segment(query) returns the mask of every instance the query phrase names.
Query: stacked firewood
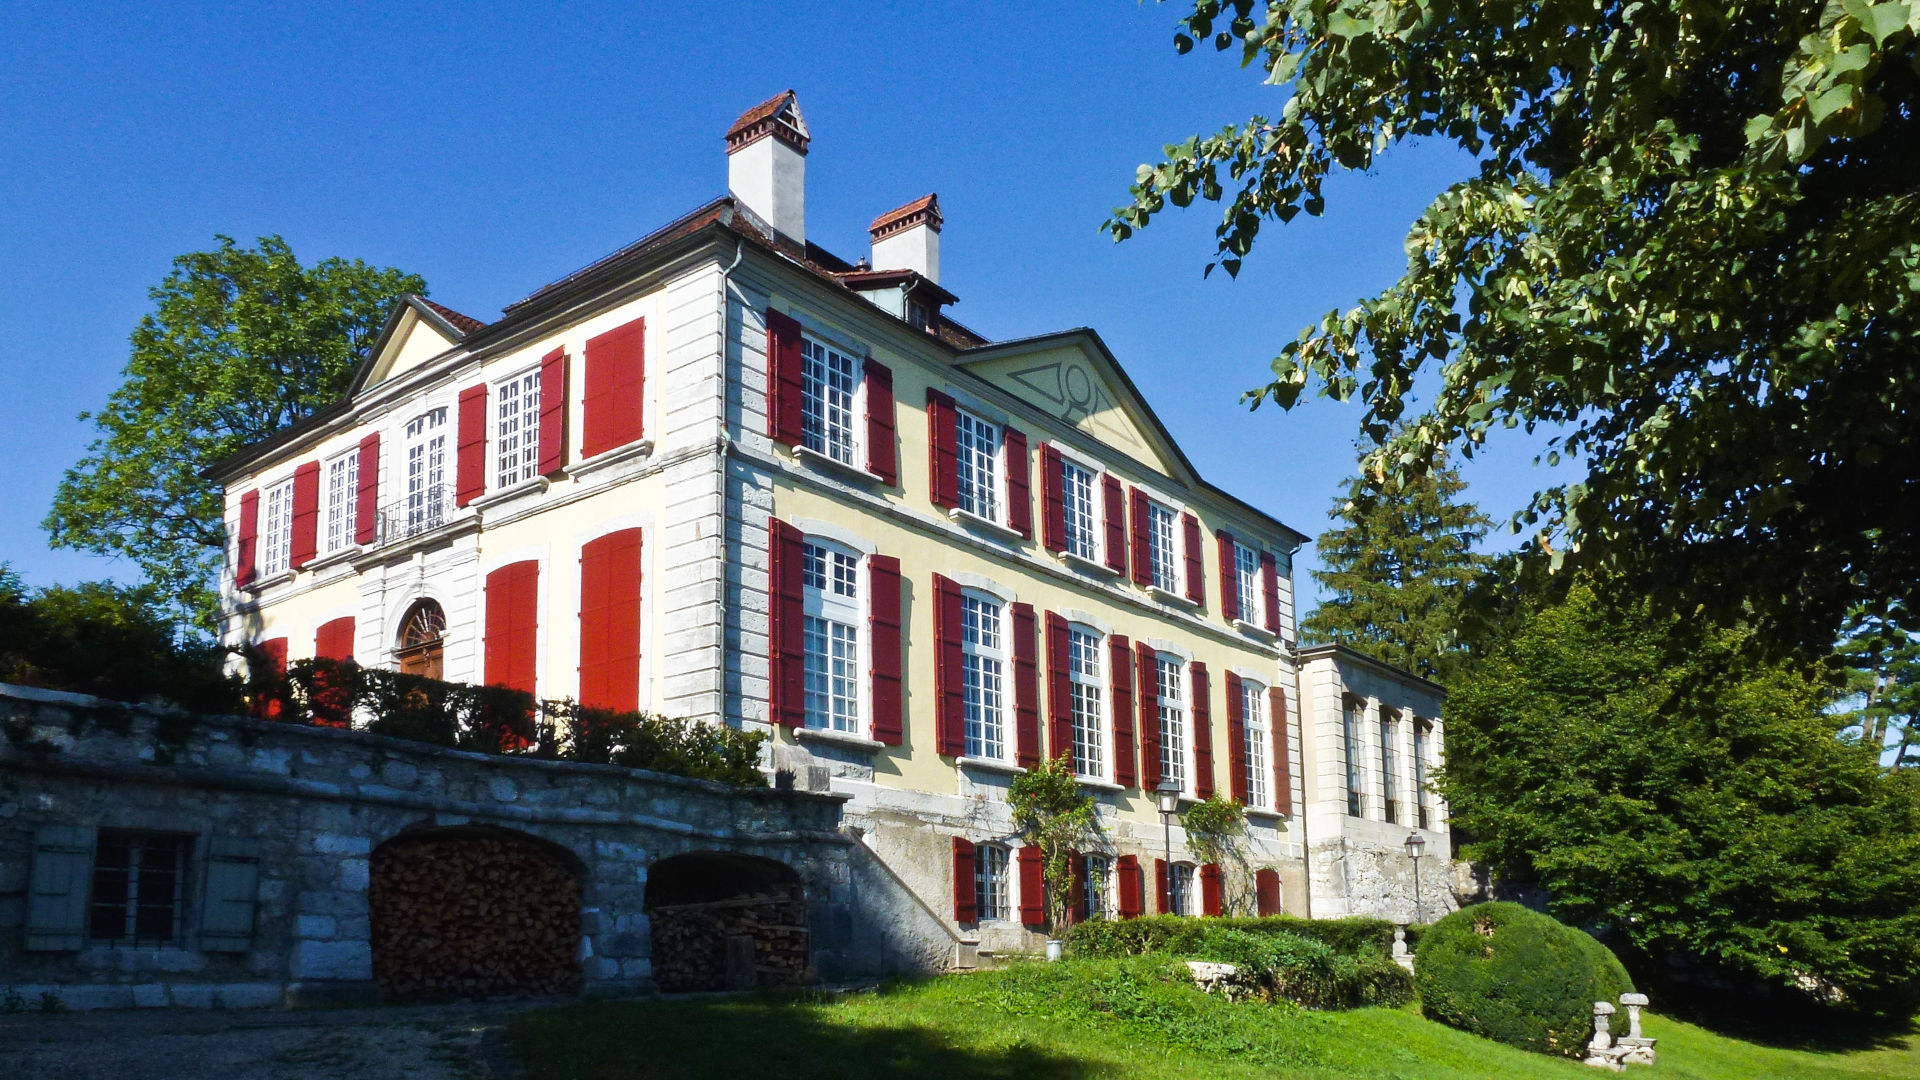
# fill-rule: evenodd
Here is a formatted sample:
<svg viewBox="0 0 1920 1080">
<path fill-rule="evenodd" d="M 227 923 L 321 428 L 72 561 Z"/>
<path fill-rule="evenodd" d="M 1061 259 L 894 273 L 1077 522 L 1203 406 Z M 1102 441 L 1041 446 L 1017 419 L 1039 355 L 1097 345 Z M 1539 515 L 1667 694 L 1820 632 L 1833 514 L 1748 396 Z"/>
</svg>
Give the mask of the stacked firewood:
<svg viewBox="0 0 1920 1080">
<path fill-rule="evenodd" d="M 799 984 L 810 981 L 809 958 L 810 941 L 803 902 L 783 896 L 765 896 L 656 908 L 650 912 L 654 980 L 659 989 L 669 992 L 748 989 L 755 986 Z"/>
<path fill-rule="evenodd" d="M 580 893 L 578 883 L 566 869 L 527 845 L 485 837 L 459 837 L 387 844 L 373 853 L 369 893 L 374 977 L 385 993 L 399 1000 L 573 993 L 579 990 Z"/>
</svg>

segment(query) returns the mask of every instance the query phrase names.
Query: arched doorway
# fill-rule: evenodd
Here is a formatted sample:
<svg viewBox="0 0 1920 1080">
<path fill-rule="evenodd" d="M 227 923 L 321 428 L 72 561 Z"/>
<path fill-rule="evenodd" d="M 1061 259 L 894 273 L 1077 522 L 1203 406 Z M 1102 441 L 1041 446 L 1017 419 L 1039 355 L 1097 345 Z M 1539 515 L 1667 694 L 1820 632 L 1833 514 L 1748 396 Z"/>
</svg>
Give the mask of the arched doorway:
<svg viewBox="0 0 1920 1080">
<path fill-rule="evenodd" d="M 786 864 L 770 859 L 729 853 L 707 852 L 675 856 L 656 863 L 648 871 L 645 906 L 650 918 L 653 980 L 661 991 L 748 989 L 758 986 L 800 984 L 811 980 L 810 942 L 802 884 L 797 873 Z"/>
<path fill-rule="evenodd" d="M 581 986 L 578 953 L 581 925 L 579 868 L 570 853 L 537 838 L 498 827 L 468 826 L 405 831 L 372 852 L 368 895 L 374 979 L 388 997 L 402 1000 L 574 993 Z"/>
<path fill-rule="evenodd" d="M 444 678 L 444 641 L 446 622 L 444 611 L 436 600 L 428 598 L 417 601 L 407 609 L 396 644 L 399 667 L 402 673 L 419 675 L 438 680 Z"/>
</svg>

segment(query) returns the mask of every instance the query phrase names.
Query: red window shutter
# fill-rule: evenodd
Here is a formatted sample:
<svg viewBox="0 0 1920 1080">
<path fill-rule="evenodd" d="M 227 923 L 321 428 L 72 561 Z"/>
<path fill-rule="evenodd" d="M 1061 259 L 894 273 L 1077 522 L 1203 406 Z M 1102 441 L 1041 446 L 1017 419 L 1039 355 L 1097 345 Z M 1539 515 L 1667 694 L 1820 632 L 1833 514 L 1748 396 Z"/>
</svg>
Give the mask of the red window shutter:
<svg viewBox="0 0 1920 1080">
<path fill-rule="evenodd" d="M 292 490 L 293 501 L 290 537 L 290 566 L 298 570 L 313 560 L 317 553 L 320 479 L 321 465 L 316 461 L 301 464 L 295 471 Z"/>
<path fill-rule="evenodd" d="M 1060 552 L 1066 549 L 1063 483 L 1063 460 L 1058 450 L 1051 443 L 1042 442 L 1039 449 L 1042 497 L 1042 545 L 1049 551 Z"/>
<path fill-rule="evenodd" d="M 1149 507 L 1150 500 L 1138 487 L 1130 489 L 1130 501 L 1132 580 L 1143 588 L 1153 582 L 1151 558 L 1151 531 Z"/>
<path fill-rule="evenodd" d="M 1007 525 L 1027 539 L 1032 539 L 1032 529 L 1029 446 L 1025 434 L 1010 426 L 1003 428 L 1003 438 L 1007 476 L 1008 506 Z"/>
<path fill-rule="evenodd" d="M 958 507 L 957 424 L 957 408 L 952 398 L 941 391 L 929 388 L 927 392 L 927 414 L 929 426 L 930 466 L 930 498 L 934 505 L 950 509 Z"/>
<path fill-rule="evenodd" d="M 645 362 L 645 319 L 637 319 L 586 341 L 585 351 L 582 456 L 589 457 L 638 441 L 643 435 L 643 413 Z"/>
<path fill-rule="evenodd" d="M 1117 478 L 1111 475 L 1102 475 L 1103 518 L 1107 567 L 1124 575 L 1128 569 L 1128 547 L 1125 502 L 1122 486 Z"/>
<path fill-rule="evenodd" d="M 1044 879 L 1044 866 L 1041 849 L 1035 845 L 1025 845 L 1020 848 L 1017 855 L 1020 887 L 1020 917 L 1023 924 L 1030 927 L 1043 927 L 1047 924 Z"/>
<path fill-rule="evenodd" d="M 357 470 L 356 515 L 355 543 L 361 545 L 374 544 L 378 538 L 378 511 L 377 504 L 380 458 L 380 434 L 374 433 L 364 437 L 359 444 Z"/>
<path fill-rule="evenodd" d="M 567 466 L 569 403 L 569 361 L 564 349 L 555 349 L 541 360 L 539 384 L 541 398 L 538 443 L 538 468 L 541 475 L 552 477 Z"/>
<path fill-rule="evenodd" d="M 234 561 L 235 569 L 235 583 L 237 587 L 246 587 L 258 578 L 257 559 L 259 505 L 260 497 L 257 489 L 243 494 L 240 501 L 238 529 Z"/>
<path fill-rule="evenodd" d="M 871 358 L 864 362 L 865 405 L 867 425 L 867 469 L 890 485 L 897 483 L 896 410 L 891 369 Z"/>
<path fill-rule="evenodd" d="M 1014 603 L 1010 607 L 1014 670 L 1015 730 L 1015 764 L 1029 768 L 1038 766 L 1041 760 L 1041 740 L 1039 698 L 1037 623 L 1035 610 L 1030 603 Z"/>
<path fill-rule="evenodd" d="M 1284 691 L 1277 686 L 1269 689 L 1269 725 L 1272 733 L 1273 763 L 1275 786 L 1275 809 L 1284 814 L 1292 814 L 1292 809 L 1286 706 Z"/>
<path fill-rule="evenodd" d="M 315 656 L 320 659 L 343 661 L 354 660 L 356 621 L 354 617 L 349 616 L 327 621 L 316 630 Z"/>
<path fill-rule="evenodd" d="M 1264 619 L 1265 628 L 1271 633 L 1278 635 L 1281 629 L 1279 609 L 1279 599 L 1277 561 L 1271 552 L 1262 552 L 1260 559 L 1262 578 L 1262 588 L 1265 608 Z"/>
<path fill-rule="evenodd" d="M 486 612 L 483 645 L 484 682 L 488 685 L 503 686 L 531 693 L 535 692 L 538 613 L 538 561 L 526 560 L 500 567 L 487 575 L 485 581 Z"/>
<path fill-rule="evenodd" d="M 1201 542 L 1202 535 L 1198 519 L 1192 513 L 1183 513 L 1182 518 L 1185 567 L 1185 597 L 1204 610 L 1205 597 L 1204 564 Z"/>
<path fill-rule="evenodd" d="M 961 591 L 958 585 L 941 575 L 933 574 L 936 675 L 936 753 L 949 756 L 962 756 L 965 748 Z"/>
<path fill-rule="evenodd" d="M 1119 856 L 1116 867 L 1117 887 L 1117 905 L 1119 917 L 1123 919 L 1137 918 L 1142 912 L 1141 873 L 1137 857 L 1131 854 Z"/>
<path fill-rule="evenodd" d="M 1161 858 L 1154 858 L 1154 872 L 1156 896 L 1156 913 L 1163 915 L 1171 913 L 1171 900 L 1168 862 Z"/>
<path fill-rule="evenodd" d="M 1069 875 L 1072 891 L 1068 907 L 1068 920 L 1071 925 L 1086 921 L 1090 914 L 1087 901 L 1088 870 L 1086 857 L 1081 853 L 1072 851 L 1069 855 Z"/>
<path fill-rule="evenodd" d="M 1225 684 L 1229 747 L 1230 796 L 1244 805 L 1249 796 L 1245 746 L 1245 721 L 1242 697 L 1243 687 L 1241 677 L 1229 671 L 1225 677 Z"/>
<path fill-rule="evenodd" d="M 802 329 L 798 321 L 785 313 L 769 309 L 766 313 L 767 334 L 768 435 L 776 441 L 791 446 L 798 446 L 804 441 Z"/>
<path fill-rule="evenodd" d="M 603 535 L 581 546 L 579 701 L 584 706 L 625 712 L 637 710 L 641 647 L 640 621 L 642 532 L 637 527 Z"/>
<path fill-rule="evenodd" d="M 1199 866 L 1199 873 L 1201 892 L 1201 915 L 1211 917 L 1218 917 L 1222 915 L 1222 873 L 1219 864 L 1208 863 Z"/>
<path fill-rule="evenodd" d="M 461 390 L 458 399 L 457 420 L 456 505 L 463 507 L 485 494 L 485 486 L 488 408 L 487 410 L 488 388 L 484 383 Z"/>
<path fill-rule="evenodd" d="M 899 559 L 890 556 L 874 555 L 868 558 L 872 720 L 871 738 L 888 745 L 901 745 L 903 740 L 902 641 L 902 588 Z"/>
<path fill-rule="evenodd" d="M 1203 662 L 1195 661 L 1189 665 L 1195 787 L 1195 795 L 1204 800 L 1213 796 L 1215 786 L 1213 765 L 1210 680 L 1208 669 Z"/>
<path fill-rule="evenodd" d="M 1162 747 L 1158 702 L 1157 651 L 1142 642 L 1136 647 L 1136 656 L 1139 720 L 1139 735 L 1141 751 L 1140 776 L 1142 790 L 1152 791 L 1161 781 Z"/>
<path fill-rule="evenodd" d="M 264 691 L 257 695 L 253 703 L 253 714 L 256 718 L 270 720 L 279 719 L 282 709 L 281 691 L 287 669 L 288 639 L 283 636 L 260 641 L 254 647 L 252 659 L 260 663 L 263 669 L 257 679 L 250 680 Z"/>
<path fill-rule="evenodd" d="M 1048 689 L 1049 739 L 1048 756 L 1055 759 L 1066 753 L 1071 762 L 1074 748 L 1069 670 L 1070 656 L 1069 628 L 1066 619 L 1049 611 L 1045 616 Z"/>
<path fill-rule="evenodd" d="M 1111 706 L 1114 766 L 1113 782 L 1124 788 L 1136 786 L 1135 739 L 1133 716 L 1133 695 L 1132 654 L 1128 639 L 1120 635 L 1109 635 L 1109 661 L 1112 696 Z"/>
<path fill-rule="evenodd" d="M 1257 871 L 1255 875 L 1257 914 L 1261 916 L 1270 916 L 1282 914 L 1280 882 L 1279 876 L 1276 871 L 1270 868 L 1264 868 Z"/>
<path fill-rule="evenodd" d="M 1216 534 L 1220 568 L 1221 590 L 1221 610 L 1223 620 L 1230 623 L 1243 617 L 1239 607 L 1237 545 L 1231 534 L 1220 529 Z"/>
<path fill-rule="evenodd" d="M 970 924 L 977 922 L 976 889 L 975 845 L 964 837 L 955 836 L 952 841 L 953 895 L 953 917 L 957 923 Z"/>
<path fill-rule="evenodd" d="M 805 725 L 804 537 L 796 527 L 776 519 L 770 522 L 769 545 L 769 661 L 770 720 L 779 726 L 800 727 Z"/>
</svg>

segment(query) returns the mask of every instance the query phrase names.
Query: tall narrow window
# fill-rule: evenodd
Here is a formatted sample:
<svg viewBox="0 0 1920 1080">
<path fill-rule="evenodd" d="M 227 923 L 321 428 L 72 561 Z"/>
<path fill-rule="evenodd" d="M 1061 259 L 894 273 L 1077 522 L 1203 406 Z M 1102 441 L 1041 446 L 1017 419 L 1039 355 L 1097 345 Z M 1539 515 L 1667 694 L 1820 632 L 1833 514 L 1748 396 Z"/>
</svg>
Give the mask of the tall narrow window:
<svg viewBox="0 0 1920 1080">
<path fill-rule="evenodd" d="M 1088 918 L 1111 918 L 1114 913 L 1112 905 L 1112 860 L 1105 856 L 1092 855 L 1086 857 L 1083 901 Z"/>
<path fill-rule="evenodd" d="M 353 543 L 357 529 L 356 513 L 359 467 L 359 453 L 349 452 L 332 460 L 327 467 L 327 481 L 325 551 L 331 552 L 340 550 Z"/>
<path fill-rule="evenodd" d="M 859 731 L 859 646 L 860 602 L 858 584 L 858 559 L 849 552 L 813 540 L 804 545 L 802 564 L 805 648 L 805 706 L 807 727 L 851 733 Z"/>
<path fill-rule="evenodd" d="M 1150 582 L 1154 587 L 1169 593 L 1177 593 L 1179 589 L 1179 570 L 1177 558 L 1175 523 L 1176 515 L 1173 510 L 1156 502 L 1148 502 Z"/>
<path fill-rule="evenodd" d="M 539 431 L 541 403 L 540 373 L 537 369 L 499 384 L 496 423 L 496 487 L 503 489 L 530 480 L 537 474 L 539 454 Z"/>
<path fill-rule="evenodd" d="M 1378 726 L 1380 742 L 1382 789 L 1384 801 L 1384 820 L 1389 823 L 1399 822 L 1398 809 L 1398 724 L 1396 714 L 1382 710 Z"/>
<path fill-rule="evenodd" d="M 1240 617 L 1243 622 L 1255 626 L 1263 626 L 1266 622 L 1262 584 L 1261 560 L 1258 552 L 1248 546 L 1235 543 L 1236 584 Z"/>
<path fill-rule="evenodd" d="M 1159 700 L 1158 707 L 1161 741 L 1161 776 L 1163 780 L 1172 779 L 1185 791 L 1188 783 L 1187 754 L 1187 721 L 1183 682 L 1184 664 L 1180 661 L 1163 653 L 1156 658 Z"/>
<path fill-rule="evenodd" d="M 1095 509 L 1095 478 L 1092 472 L 1069 461 L 1063 460 L 1061 489 L 1064 520 L 1064 539 L 1066 552 L 1089 561 L 1097 561 L 1097 523 L 1099 519 Z"/>
<path fill-rule="evenodd" d="M 293 484 L 290 480 L 267 489 L 260 525 L 259 573 L 264 577 L 286 570 L 290 563 L 293 492 Z"/>
<path fill-rule="evenodd" d="M 1269 806 L 1268 784 L 1269 780 L 1268 750 L 1271 744 L 1267 713 L 1268 689 L 1253 680 L 1242 680 L 1240 684 L 1240 705 L 1243 721 L 1243 756 L 1248 807 L 1265 808 Z"/>
<path fill-rule="evenodd" d="M 1169 911 L 1175 915 L 1198 915 L 1194 887 L 1195 867 L 1189 863 L 1176 863 L 1171 866 L 1169 880 Z"/>
<path fill-rule="evenodd" d="M 97 839 L 89 912 L 89 936 L 92 940 L 132 946 L 155 946 L 179 941 L 183 923 L 186 859 L 193 840 L 187 835 L 100 829 Z"/>
<path fill-rule="evenodd" d="M 1427 774 L 1428 743 L 1430 735 L 1430 725 L 1416 719 L 1413 731 L 1414 780 L 1418 828 L 1431 829 L 1430 810 L 1430 799 Z"/>
<path fill-rule="evenodd" d="M 962 598 L 962 647 L 966 756 L 993 759 L 1008 758 L 1008 744 L 1005 734 L 1004 673 L 1006 661 L 1003 608 L 999 601 L 965 593 Z"/>
<path fill-rule="evenodd" d="M 1002 434 L 1000 427 L 963 411 L 956 411 L 956 434 L 958 496 L 960 509 L 991 521 L 999 521 L 999 458 Z"/>
<path fill-rule="evenodd" d="M 854 405 L 855 390 L 858 384 L 856 363 L 852 357 L 808 337 L 802 341 L 802 430 L 804 446 L 848 465 L 856 464 L 855 450 Z"/>
<path fill-rule="evenodd" d="M 410 535 L 435 528 L 444 522 L 447 494 L 445 486 L 446 444 L 448 410 L 443 406 L 416 418 L 406 426 L 406 533 Z"/>
<path fill-rule="evenodd" d="M 1105 737 L 1108 727 L 1103 699 L 1105 683 L 1101 640 L 1099 634 L 1080 626 L 1070 626 L 1068 633 L 1068 662 L 1075 765 L 1080 776 L 1103 780 L 1106 775 Z"/>
<path fill-rule="evenodd" d="M 1361 742 L 1361 729 L 1365 705 L 1361 700 L 1349 697 L 1344 700 L 1342 727 L 1342 734 L 1347 793 L 1347 814 L 1362 818 L 1364 801 L 1363 764 Z"/>
<path fill-rule="evenodd" d="M 982 844 L 977 847 L 975 855 L 975 878 L 976 914 L 979 922 L 1010 919 L 1009 862 L 1009 848 L 996 844 Z"/>
</svg>

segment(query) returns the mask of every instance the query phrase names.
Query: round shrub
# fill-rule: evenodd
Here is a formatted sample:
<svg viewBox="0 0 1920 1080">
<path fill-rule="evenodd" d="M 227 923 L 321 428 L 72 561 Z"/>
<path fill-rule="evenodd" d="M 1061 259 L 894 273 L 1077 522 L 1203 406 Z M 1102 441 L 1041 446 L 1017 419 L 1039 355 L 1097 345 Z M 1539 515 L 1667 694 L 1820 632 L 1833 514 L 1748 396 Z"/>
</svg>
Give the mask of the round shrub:
<svg viewBox="0 0 1920 1080">
<path fill-rule="evenodd" d="M 1493 902 L 1458 910 L 1425 929 L 1416 952 L 1416 987 L 1426 1015 L 1440 1022 L 1514 1046 L 1543 1053 L 1578 1057 L 1592 1032 L 1592 1005 L 1599 1000 L 1611 1002 L 1634 988 L 1624 968 L 1612 953 L 1588 934 L 1514 903 Z"/>
</svg>

